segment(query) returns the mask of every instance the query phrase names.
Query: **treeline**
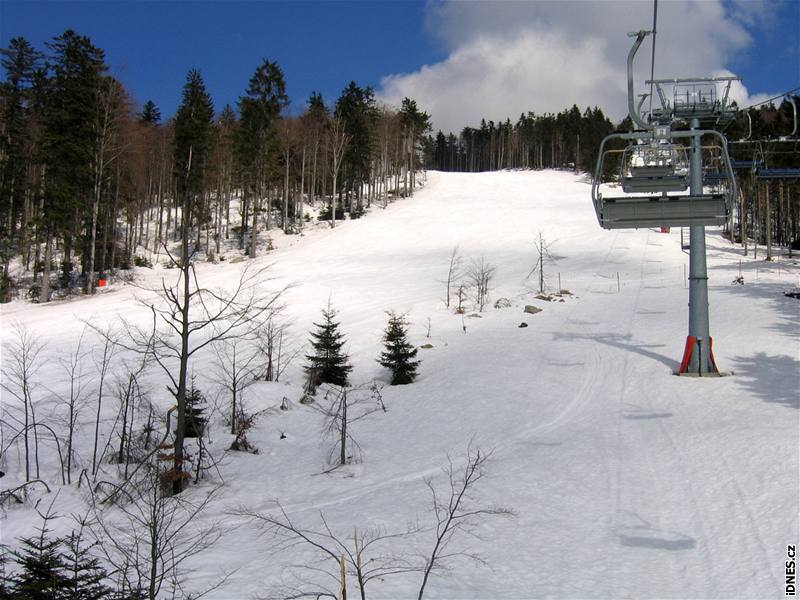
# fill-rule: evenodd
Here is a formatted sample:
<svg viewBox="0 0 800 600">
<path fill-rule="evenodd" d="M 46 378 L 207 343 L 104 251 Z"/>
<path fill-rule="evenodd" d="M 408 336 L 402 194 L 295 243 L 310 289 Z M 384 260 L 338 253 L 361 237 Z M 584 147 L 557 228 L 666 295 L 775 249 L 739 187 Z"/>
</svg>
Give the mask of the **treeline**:
<svg viewBox="0 0 800 600">
<path fill-rule="evenodd" d="M 53 289 L 93 291 L 99 275 L 130 264 L 182 237 L 184 218 L 196 249 L 219 255 L 222 241 L 233 238 L 251 258 L 258 252 L 258 232 L 280 227 L 286 233 L 300 232 L 309 216 L 308 206 L 321 202 L 327 205 L 320 216 L 335 225 L 337 219 L 360 216 L 371 203 L 413 193 L 422 135 L 429 129 L 429 116 L 406 97 L 400 107 L 379 106 L 371 89 L 351 82 L 331 106 L 318 93 L 311 94 L 301 115 L 289 116 L 284 73 L 278 64 L 265 59 L 257 68 L 236 105 L 216 110 L 199 71 L 188 71 L 181 106 L 174 118 L 163 121 L 158 107 L 150 100 L 139 109 L 130 91 L 108 71 L 103 50 L 93 45 L 90 39 L 69 29 L 38 50 L 19 36 L 0 52 L 5 78 L 0 84 L 0 255 L 2 266 L 2 301 L 7 301 L 13 293 L 12 261 L 20 259 L 20 273 L 34 278 L 31 298 L 48 301 Z"/>
<path fill-rule="evenodd" d="M 446 135 L 441 131 L 424 139 L 425 160 L 428 168 L 445 171 L 475 172 L 519 168 L 573 168 L 591 172 L 596 161 L 596 154 L 603 137 L 614 131 L 614 126 L 599 108 L 587 108 L 583 113 L 574 105 L 570 109 L 554 114 L 549 113 L 540 115 L 530 112 L 521 115 L 514 125 L 509 119 L 499 123 L 483 120 L 478 128 L 465 127 L 458 136 L 452 133 Z"/>
</svg>

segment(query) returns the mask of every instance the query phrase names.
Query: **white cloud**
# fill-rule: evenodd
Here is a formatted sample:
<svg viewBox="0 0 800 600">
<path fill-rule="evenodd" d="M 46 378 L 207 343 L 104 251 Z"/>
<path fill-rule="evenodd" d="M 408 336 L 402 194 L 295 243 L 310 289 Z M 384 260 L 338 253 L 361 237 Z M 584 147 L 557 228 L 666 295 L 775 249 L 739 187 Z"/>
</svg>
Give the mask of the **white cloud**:
<svg viewBox="0 0 800 600">
<path fill-rule="evenodd" d="M 431 113 L 435 128 L 457 131 L 466 125 L 476 125 L 481 118 L 503 120 L 531 110 L 538 113 L 561 110 L 575 104 L 581 107 L 598 105 L 616 120 L 627 113 L 625 63 L 632 40 L 625 33 L 652 27 L 652 2 L 589 1 L 557 2 L 462 2 L 448 1 L 428 4 L 426 27 L 450 50 L 447 59 L 411 73 L 389 75 L 382 80 L 379 96 L 388 103 L 399 104 L 405 95 L 414 98 L 423 109 Z M 721 72 L 731 56 L 746 49 L 753 42 L 746 28 L 763 21 L 758 10 L 737 11 L 737 4 L 729 5 L 731 15 L 721 0 L 685 0 L 659 3 L 655 77 L 707 76 Z M 637 56 L 636 76 L 640 89 L 649 74 L 651 41 L 644 42 Z M 735 97 L 741 104 L 748 101 L 746 87 L 737 84 Z"/>
</svg>

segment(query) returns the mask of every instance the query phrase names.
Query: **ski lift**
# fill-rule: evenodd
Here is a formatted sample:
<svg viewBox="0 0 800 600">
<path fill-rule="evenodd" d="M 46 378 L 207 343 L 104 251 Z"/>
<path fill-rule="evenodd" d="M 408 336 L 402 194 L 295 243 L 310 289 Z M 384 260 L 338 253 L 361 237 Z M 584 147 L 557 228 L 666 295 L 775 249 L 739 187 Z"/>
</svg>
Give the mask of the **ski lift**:
<svg viewBox="0 0 800 600">
<path fill-rule="evenodd" d="M 631 144 L 626 147 L 622 154 L 620 179 L 624 193 L 673 192 L 685 191 L 689 187 L 688 172 L 688 161 L 686 157 L 686 148 L 677 144 L 665 143 L 658 141 L 654 143 L 638 144 Z"/>
<path fill-rule="evenodd" d="M 592 197 L 599 224 L 606 229 L 663 227 L 686 227 L 700 225 L 722 225 L 728 220 L 735 196 L 735 180 L 728 156 L 725 138 L 716 130 L 670 131 L 657 127 L 651 132 L 617 133 L 606 136 L 601 144 L 592 187 Z M 674 141 L 699 135 L 713 135 L 721 142 L 716 146 L 703 148 L 703 161 L 709 163 L 719 155 L 722 168 L 718 182 L 719 191 L 687 194 L 689 171 L 679 157 L 688 151 Z M 621 174 L 623 195 L 610 195 L 600 187 L 611 182 L 603 180 L 606 166 L 615 154 L 621 156 Z M 657 145 L 663 146 L 663 152 L 654 154 L 656 158 L 665 158 L 667 151 L 673 155 L 669 161 L 637 164 L 638 160 Z M 622 150 L 605 148 L 614 140 L 628 141 L 628 146 Z M 649 137 L 647 144 L 640 143 Z"/>
<path fill-rule="evenodd" d="M 792 105 L 793 121 L 793 128 L 791 133 L 787 136 L 781 136 L 779 139 L 782 141 L 795 141 L 797 140 L 796 136 L 798 128 L 797 106 L 794 98 L 791 94 L 784 97 Z"/>
<path fill-rule="evenodd" d="M 800 179 L 800 168 L 794 167 L 769 167 L 767 160 L 767 156 L 770 151 L 762 148 L 760 143 L 753 161 L 760 155 L 761 159 L 760 166 L 754 168 L 755 178 L 761 180 L 772 180 L 770 179 L 793 180 Z M 794 152 L 790 150 L 788 154 L 797 153 L 796 146 L 797 140 L 786 138 L 777 139 L 777 143 L 786 142 L 795 142 L 795 148 Z M 798 125 L 795 121 L 795 130 Z"/>
<path fill-rule="evenodd" d="M 722 184 L 727 180 L 728 174 L 724 164 L 725 160 L 722 150 L 720 146 L 707 146 L 703 148 L 710 154 L 710 159 L 707 164 L 703 176 L 703 181 L 704 185 L 715 186 Z M 731 163 L 731 169 L 733 168 Z"/>
<path fill-rule="evenodd" d="M 796 168 L 760 168 L 756 170 L 756 178 L 761 180 L 770 179 L 800 179 L 800 169 Z"/>
<path fill-rule="evenodd" d="M 750 111 L 746 110 L 744 113 L 747 118 L 748 126 L 748 132 L 746 136 L 738 141 L 741 143 L 746 142 L 751 139 L 752 133 L 752 121 Z"/>
<path fill-rule="evenodd" d="M 759 159 L 755 159 L 751 160 L 731 160 L 731 167 L 735 170 L 754 170 L 763 165 L 763 161 Z"/>
</svg>

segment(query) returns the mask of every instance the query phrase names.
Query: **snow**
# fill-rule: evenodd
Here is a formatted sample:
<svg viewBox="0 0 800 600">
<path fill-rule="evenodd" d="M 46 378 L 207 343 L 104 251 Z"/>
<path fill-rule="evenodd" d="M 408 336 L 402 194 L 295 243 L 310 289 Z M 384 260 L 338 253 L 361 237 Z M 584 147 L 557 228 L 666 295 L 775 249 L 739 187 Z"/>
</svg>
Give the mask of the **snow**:
<svg viewBox="0 0 800 600">
<path fill-rule="evenodd" d="M 431 598 L 605 597 L 746 598 L 783 596 L 785 545 L 798 543 L 798 484 L 800 304 L 781 292 L 800 281 L 798 261 L 781 255 L 772 264 L 746 257 L 712 228 L 708 230 L 710 315 L 716 363 L 732 376 L 702 379 L 674 377 L 685 342 L 688 314 L 680 231 L 623 230 L 608 232 L 597 226 L 586 179 L 564 171 L 467 174 L 428 173 L 425 188 L 384 210 L 374 207 L 366 218 L 338 223 L 335 229 L 311 229 L 301 238 L 272 234 L 277 249 L 255 262 L 269 267 L 275 289 L 292 284 L 285 297 L 291 337 L 300 345 L 330 297 L 347 337 L 355 384 L 389 379 L 376 360 L 388 309 L 409 314 L 412 342 L 435 346 L 421 352 L 420 378 L 413 385 L 383 388 L 386 408 L 353 426 L 363 454 L 359 463 L 327 474 L 330 443 L 320 438 L 320 414 L 298 403 L 303 381 L 302 358 L 293 363 L 280 383 L 259 383 L 245 392 L 251 410 L 277 406 L 285 395 L 293 408 L 262 417 L 251 437 L 260 454 L 229 453 L 222 466 L 223 490 L 205 518 L 238 527 L 194 560 L 190 588 L 200 590 L 224 571 L 237 570 L 211 598 L 248 598 L 292 581 L 290 567 L 310 558 L 302 546 L 274 553 L 274 542 L 230 511 L 239 507 L 270 513 L 276 499 L 300 525 L 319 528 L 321 511 L 336 534 L 351 539 L 353 528 L 402 530 L 412 521 L 431 524 L 430 502 L 424 477 L 441 489 L 447 457 L 462 466 L 467 445 L 493 451 L 486 478 L 474 490 L 479 504 L 512 508 L 516 517 L 481 520 L 478 535 L 457 538 L 458 550 L 478 551 L 488 566 L 459 561 L 450 576 L 432 578 L 425 595 Z M 64 385 L 56 357 L 74 344 L 86 321 L 101 326 L 123 316 L 146 323 L 142 290 L 117 283 L 95 297 L 43 305 L 16 302 L 2 307 L 2 344 L 6 353 L 14 324 L 24 325 L 47 347 L 43 375 L 53 391 Z M 483 257 L 497 268 L 488 309 L 477 318 L 457 316 L 443 306 L 444 278 L 454 245 L 466 261 Z M 556 260 L 544 263 L 547 286 L 571 290 L 562 303 L 535 299 L 536 277 L 526 278 L 536 261 L 534 242 L 540 231 Z M 38 519 L 31 505 L 7 508 L 0 523 L 5 545 L 31 532 Z M 413 573 L 370 583 L 369 597 L 416 597 L 420 576 Z M 228 262 L 198 265 L 198 277 L 205 286 L 231 285 L 243 265 Z M 56 506 L 64 516 L 81 508 L 81 492 L 73 487 L 60 491 Z M 87 409 L 77 446 L 81 462 L 91 461 L 91 410 Z M 193 367 L 202 388 L 210 390 L 211 353 L 199 355 Z M 4 489 L 24 477 L 13 451 L 4 460 Z M 170 403 L 159 373 L 152 372 L 149 396 L 162 409 Z M 430 550 L 432 537 L 396 541 L 394 553 Z M 136 269 L 137 280 L 151 285 L 177 271 Z M 211 447 L 219 452 L 231 442 L 218 426 Z M 43 468 L 49 483 L 58 488 L 53 460 Z M 512 300 L 511 309 L 490 308 L 501 296 Z M 544 309 L 536 316 L 522 313 L 526 303 Z M 745 285 L 731 285 L 741 266 Z"/>
</svg>

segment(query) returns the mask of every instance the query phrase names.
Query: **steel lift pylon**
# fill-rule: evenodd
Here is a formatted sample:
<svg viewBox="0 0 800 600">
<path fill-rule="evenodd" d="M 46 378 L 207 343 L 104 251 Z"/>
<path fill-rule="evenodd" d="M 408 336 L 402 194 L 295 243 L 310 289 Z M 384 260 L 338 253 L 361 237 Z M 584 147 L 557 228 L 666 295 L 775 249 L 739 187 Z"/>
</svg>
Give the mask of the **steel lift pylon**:
<svg viewBox="0 0 800 600">
<path fill-rule="evenodd" d="M 636 53 L 649 31 L 632 34 L 636 39 L 628 55 L 628 103 L 630 117 L 637 131 L 610 134 L 601 143 L 592 186 L 592 197 L 598 221 L 605 229 L 664 227 L 688 227 L 690 232 L 689 255 L 689 322 L 687 339 L 678 374 L 702 376 L 720 375 L 714 359 L 709 320 L 705 233 L 705 225 L 724 225 L 730 217 L 736 196 L 736 182 L 728 152 L 726 137 L 712 128 L 733 118 L 736 112 L 727 101 L 731 84 L 737 77 L 647 80 L 657 92 L 660 106 L 652 108 L 645 119 L 640 113 L 646 94 L 636 106 L 633 90 L 633 63 Z M 703 182 L 703 153 L 710 150 L 701 144 L 704 136 L 715 138 L 714 158 L 723 164 L 714 191 L 706 191 Z M 625 194 L 611 196 L 601 189 L 608 160 L 615 155 L 620 156 L 619 182 Z M 625 150 L 606 148 L 615 141 L 627 142 Z M 686 125 L 689 129 L 677 131 L 673 127 Z M 722 94 L 717 93 L 717 86 L 722 86 Z"/>
</svg>

